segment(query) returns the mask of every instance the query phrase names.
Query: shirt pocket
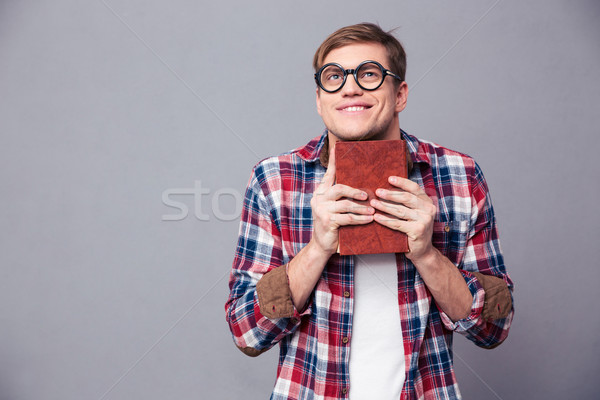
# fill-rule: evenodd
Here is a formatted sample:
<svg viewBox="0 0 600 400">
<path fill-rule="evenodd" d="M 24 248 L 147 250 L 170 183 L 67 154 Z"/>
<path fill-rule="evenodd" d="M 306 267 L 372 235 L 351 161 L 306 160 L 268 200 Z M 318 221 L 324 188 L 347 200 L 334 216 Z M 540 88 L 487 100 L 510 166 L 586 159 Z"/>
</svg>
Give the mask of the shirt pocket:
<svg viewBox="0 0 600 400">
<path fill-rule="evenodd" d="M 452 261 L 455 265 L 459 265 L 465 250 L 469 229 L 469 220 L 467 219 L 462 220 L 458 219 L 448 219 L 440 218 L 439 220 L 435 219 L 433 229 L 432 242 L 433 246 L 437 248 L 444 255 Z"/>
</svg>

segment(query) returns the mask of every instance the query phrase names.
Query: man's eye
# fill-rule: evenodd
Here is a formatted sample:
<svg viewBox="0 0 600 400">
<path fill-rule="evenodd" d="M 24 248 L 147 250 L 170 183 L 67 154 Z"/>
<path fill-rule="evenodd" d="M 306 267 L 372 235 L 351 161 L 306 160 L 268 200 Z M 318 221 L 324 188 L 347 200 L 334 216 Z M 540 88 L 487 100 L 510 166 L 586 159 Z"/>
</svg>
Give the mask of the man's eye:
<svg viewBox="0 0 600 400">
<path fill-rule="evenodd" d="M 359 71 L 360 72 L 359 79 L 365 81 L 376 81 L 380 79 L 381 79 L 381 71 L 377 69 L 373 68 L 367 68 L 367 69 Z"/>
<path fill-rule="evenodd" d="M 341 79 L 341 75 L 337 74 L 330 74 L 326 76 L 326 80 L 331 81 Z"/>
</svg>

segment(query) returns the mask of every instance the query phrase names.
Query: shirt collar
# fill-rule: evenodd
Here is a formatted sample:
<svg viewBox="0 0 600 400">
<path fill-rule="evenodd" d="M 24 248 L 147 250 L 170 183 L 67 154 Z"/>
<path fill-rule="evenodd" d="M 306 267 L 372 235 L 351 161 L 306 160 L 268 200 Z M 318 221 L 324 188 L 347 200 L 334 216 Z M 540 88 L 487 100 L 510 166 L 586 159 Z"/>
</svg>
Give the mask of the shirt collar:
<svg viewBox="0 0 600 400">
<path fill-rule="evenodd" d="M 406 141 L 407 145 L 413 164 L 422 162 L 425 163 L 430 164 L 430 159 L 429 154 L 423 143 L 419 139 L 414 136 L 408 134 L 401 129 L 402 138 Z"/>
<path fill-rule="evenodd" d="M 297 155 L 302 159 L 309 162 L 313 162 L 318 160 L 322 149 L 327 137 L 327 130 L 322 135 L 314 138 L 308 143 L 297 150 Z"/>
</svg>

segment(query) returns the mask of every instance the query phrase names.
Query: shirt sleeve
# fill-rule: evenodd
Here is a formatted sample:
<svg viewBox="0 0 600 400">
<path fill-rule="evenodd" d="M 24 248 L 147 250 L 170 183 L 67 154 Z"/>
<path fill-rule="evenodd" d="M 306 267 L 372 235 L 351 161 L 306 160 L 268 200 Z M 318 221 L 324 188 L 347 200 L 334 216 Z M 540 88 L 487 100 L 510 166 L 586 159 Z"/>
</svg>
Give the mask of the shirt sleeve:
<svg viewBox="0 0 600 400">
<path fill-rule="evenodd" d="M 508 335 L 514 313 L 512 293 L 514 289 L 513 283 L 506 271 L 501 250 L 492 203 L 484 176 L 479 166 L 475 162 L 475 171 L 471 179 L 471 200 L 472 208 L 469 234 L 462 260 L 458 266 L 473 297 L 470 316 L 458 321 L 452 321 L 444 312 L 440 311 L 441 318 L 446 328 L 462 334 L 479 346 L 486 348 L 493 348 L 502 343 Z"/>
<path fill-rule="evenodd" d="M 275 208 L 260 184 L 260 165 L 253 170 L 245 195 L 236 250 L 229 281 L 230 294 L 225 306 L 227 320 L 236 346 L 249 356 L 256 356 L 269 349 L 283 338 L 295 331 L 300 324 L 301 317 L 310 313 L 310 306 L 301 314 L 294 308 L 291 298 L 282 248 L 282 242 L 280 230 L 275 222 L 276 216 Z"/>
</svg>

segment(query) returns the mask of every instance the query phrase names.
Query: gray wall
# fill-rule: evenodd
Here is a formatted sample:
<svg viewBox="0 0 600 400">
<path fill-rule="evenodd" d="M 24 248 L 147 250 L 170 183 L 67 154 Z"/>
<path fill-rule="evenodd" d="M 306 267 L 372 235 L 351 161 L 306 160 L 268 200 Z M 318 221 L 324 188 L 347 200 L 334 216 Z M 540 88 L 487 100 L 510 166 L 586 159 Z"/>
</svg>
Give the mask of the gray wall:
<svg viewBox="0 0 600 400">
<path fill-rule="evenodd" d="M 277 349 L 251 360 L 233 347 L 223 310 L 237 231 L 238 202 L 253 165 L 262 158 L 302 145 L 324 129 L 315 109 L 311 62 L 314 50 L 326 36 L 341 25 L 376 20 L 386 29 L 395 27 L 408 52 L 409 105 L 400 118 L 403 130 L 475 156 L 485 171 L 495 205 L 507 265 L 516 285 L 516 315 L 509 340 L 493 352 L 479 349 L 462 338 L 456 338 L 456 369 L 465 399 L 543 399 L 592 398 L 599 369 L 598 264 L 599 126 L 600 4 L 596 1 L 454 1 L 242 2 L 77 0 L 32 1 L 0 0 L 0 399 L 267 399 L 274 381 Z M 173 200 L 189 207 L 188 216 L 168 204 Z"/>
</svg>

